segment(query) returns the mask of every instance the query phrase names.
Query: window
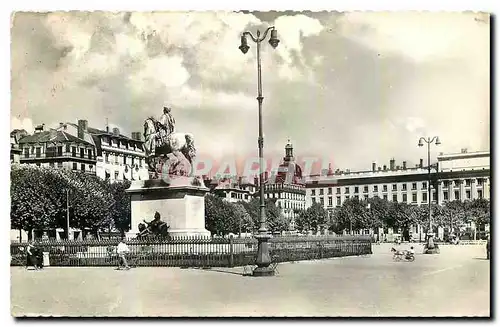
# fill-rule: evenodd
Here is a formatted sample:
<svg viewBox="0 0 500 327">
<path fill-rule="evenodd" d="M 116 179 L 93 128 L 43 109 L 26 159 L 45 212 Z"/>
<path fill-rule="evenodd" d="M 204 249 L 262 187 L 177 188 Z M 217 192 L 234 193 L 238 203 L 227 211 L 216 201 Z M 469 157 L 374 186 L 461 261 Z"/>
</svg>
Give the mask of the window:
<svg viewBox="0 0 500 327">
<path fill-rule="evenodd" d="M 55 163 L 54 162 L 50 162 L 49 165 L 49 167 L 54 168 L 55 167 Z"/>
<path fill-rule="evenodd" d="M 466 192 L 466 199 L 471 199 L 471 192 L 472 191 L 468 190 Z"/>
<path fill-rule="evenodd" d="M 231 192 L 231 198 L 235 198 L 236 196 L 236 194 Z"/>
<path fill-rule="evenodd" d="M 359 188 L 360 187 L 356 186 L 354 192 L 354 193 L 358 193 L 359 192 Z"/>
<path fill-rule="evenodd" d="M 388 199 L 388 198 L 387 194 L 385 194 L 384 193 L 383 198 L 386 202 Z"/>
<path fill-rule="evenodd" d="M 427 182 L 422 182 L 422 189 L 427 189 Z"/>
<path fill-rule="evenodd" d="M 85 164 L 81 164 L 81 171 L 85 171 Z"/>
<path fill-rule="evenodd" d="M 407 190 L 407 184 L 406 183 L 402 185 L 402 190 L 405 191 Z"/>
<path fill-rule="evenodd" d="M 340 194 L 341 193 L 341 189 L 340 188 L 336 188 L 336 194 Z"/>
<path fill-rule="evenodd" d="M 480 186 L 482 186 L 484 181 L 481 177 L 480 179 L 477 180 L 477 184 Z"/>
<path fill-rule="evenodd" d="M 75 157 L 76 157 L 76 147 L 72 147 L 72 156 Z"/>
<path fill-rule="evenodd" d="M 84 158 L 85 154 L 85 149 L 84 148 L 80 148 L 80 158 Z"/>
<path fill-rule="evenodd" d="M 323 195 L 324 194 L 324 190 L 322 189 L 319 190 L 319 195 Z"/>
<path fill-rule="evenodd" d="M 324 198 L 322 197 L 320 197 L 320 203 L 323 207 L 324 203 Z"/>
<path fill-rule="evenodd" d="M 340 206 L 341 204 L 341 197 L 339 196 L 336 197 L 336 202 L 337 206 Z"/>
<path fill-rule="evenodd" d="M 312 203 L 315 204 L 316 203 L 316 199 L 314 196 L 312 199 Z"/>
<path fill-rule="evenodd" d="M 483 197 L 483 193 L 482 190 L 478 190 L 477 192 L 479 200 L 480 199 L 484 198 Z"/>
<path fill-rule="evenodd" d="M 417 183 L 412 183 L 412 190 L 416 190 L 417 188 Z"/>
<path fill-rule="evenodd" d="M 412 202 L 415 203 L 417 202 L 417 193 L 412 193 Z"/>
<path fill-rule="evenodd" d="M 134 159 L 136 158 L 132 157 L 131 158 L 131 165 L 134 166 Z"/>
<path fill-rule="evenodd" d="M 472 180 L 468 179 L 466 181 L 466 186 L 469 187 L 471 186 L 471 181 Z"/>
<path fill-rule="evenodd" d="M 387 185 L 383 185 L 383 192 L 387 192 L 388 190 L 388 189 Z"/>
<path fill-rule="evenodd" d="M 443 199 L 446 201 L 450 200 L 449 199 L 449 195 L 447 191 L 444 191 L 443 194 Z"/>
<path fill-rule="evenodd" d="M 456 200 L 460 200 L 460 196 L 459 191 L 455 191 L 454 194 L 454 199 Z"/>
<path fill-rule="evenodd" d="M 24 156 L 25 158 L 29 158 L 29 148 L 25 148 L 24 151 Z"/>
<path fill-rule="evenodd" d="M 65 151 L 67 153 L 71 152 L 70 151 L 70 144 L 66 144 Z"/>
<path fill-rule="evenodd" d="M 115 176 L 115 180 L 117 180 L 119 176 L 119 172 L 117 171 L 116 170 L 114 174 Z"/>
<path fill-rule="evenodd" d="M 57 163 L 58 168 L 62 168 L 63 167 L 63 163 L 62 162 L 58 162 L 58 165 Z"/>
<path fill-rule="evenodd" d="M 118 154 L 115 154 L 115 164 L 119 164 L 119 159 L 117 158 L 119 158 Z"/>
<path fill-rule="evenodd" d="M 397 184 L 392 184 L 392 190 L 395 191 L 397 190 Z"/>
<path fill-rule="evenodd" d="M 449 181 L 443 181 L 443 187 L 449 187 Z"/>
<path fill-rule="evenodd" d="M 92 171 L 93 169 L 93 165 L 89 165 L 89 171 Z"/>
<path fill-rule="evenodd" d="M 359 200 L 359 195 L 355 195 L 355 199 L 358 200 Z"/>
<path fill-rule="evenodd" d="M 41 167 L 41 163 L 37 163 L 36 166 Z"/>
<path fill-rule="evenodd" d="M 405 202 L 406 204 L 407 200 L 407 194 L 405 194 L 407 193 L 403 194 L 403 202 Z"/>
<path fill-rule="evenodd" d="M 332 194 L 332 189 L 330 186 L 328 189 L 328 193 L 329 195 Z"/>
<path fill-rule="evenodd" d="M 424 192 L 422 194 L 422 200 L 423 202 L 427 202 L 427 194 L 428 193 Z"/>
<path fill-rule="evenodd" d="M 248 199 L 249 197 L 249 195 L 247 194 L 245 194 L 245 199 Z"/>
<path fill-rule="evenodd" d="M 378 192 L 378 185 L 375 185 L 373 188 L 374 193 L 375 192 Z"/>
<path fill-rule="evenodd" d="M 105 162 L 108 163 L 109 163 L 109 155 L 107 152 L 105 155 Z"/>
<path fill-rule="evenodd" d="M 63 154 L 63 148 L 62 146 L 58 146 L 57 149 L 57 156 L 62 156 Z"/>
<path fill-rule="evenodd" d="M 127 158 L 124 154 L 123 159 L 123 164 L 125 165 L 127 162 L 126 158 L 127 160 Z"/>
<path fill-rule="evenodd" d="M 314 189 L 312 190 L 311 191 L 311 195 L 314 196 L 316 195 L 316 193 Z"/>
<path fill-rule="evenodd" d="M 364 186 L 364 191 L 363 189 L 364 193 L 368 193 L 368 186 Z"/>
<path fill-rule="evenodd" d="M 333 206 L 333 198 L 330 196 L 328 199 L 328 204 L 329 206 Z"/>
<path fill-rule="evenodd" d="M 40 158 L 41 156 L 41 149 L 40 147 L 36 147 L 36 158 Z"/>
<path fill-rule="evenodd" d="M 73 164 L 72 167 L 73 165 L 73 170 L 77 170 L 77 163 L 73 163 Z"/>
<path fill-rule="evenodd" d="M 349 194 L 349 187 L 345 187 L 345 193 L 348 194 Z"/>
<path fill-rule="evenodd" d="M 88 149 L 88 159 L 92 159 L 92 149 Z"/>
</svg>

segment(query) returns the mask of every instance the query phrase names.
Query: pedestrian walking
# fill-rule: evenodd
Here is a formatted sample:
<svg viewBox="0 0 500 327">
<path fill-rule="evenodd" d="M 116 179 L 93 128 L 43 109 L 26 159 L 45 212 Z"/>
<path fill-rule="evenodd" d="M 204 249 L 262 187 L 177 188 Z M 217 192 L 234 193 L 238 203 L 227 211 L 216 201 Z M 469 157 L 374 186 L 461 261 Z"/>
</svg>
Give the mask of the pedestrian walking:
<svg viewBox="0 0 500 327">
<path fill-rule="evenodd" d="M 122 267 L 123 265 L 126 270 L 127 270 L 131 269 L 130 268 L 126 259 L 125 255 L 130 252 L 128 245 L 125 242 L 125 238 L 123 238 L 117 246 L 117 251 L 120 261 L 118 269 L 120 270 Z"/>
</svg>

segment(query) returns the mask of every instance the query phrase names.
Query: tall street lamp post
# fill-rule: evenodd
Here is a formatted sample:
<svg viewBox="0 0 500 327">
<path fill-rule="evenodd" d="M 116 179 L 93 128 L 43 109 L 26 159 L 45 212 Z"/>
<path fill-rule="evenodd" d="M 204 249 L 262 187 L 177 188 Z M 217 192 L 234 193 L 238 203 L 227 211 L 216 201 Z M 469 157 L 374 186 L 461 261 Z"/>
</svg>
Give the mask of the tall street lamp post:
<svg viewBox="0 0 500 327">
<path fill-rule="evenodd" d="M 277 36 L 277 30 L 272 26 L 267 28 L 261 38 L 261 33 L 258 29 L 256 38 L 253 36 L 251 32 L 245 31 L 241 36 L 241 44 L 238 48 L 245 54 L 248 52 L 249 48 L 247 41 L 247 35 L 257 44 L 257 62 L 258 84 L 258 95 L 257 97 L 259 113 L 259 135 L 258 140 L 259 158 L 260 172 L 259 176 L 260 190 L 260 206 L 259 217 L 260 227 L 256 236 L 258 243 L 258 249 L 256 262 L 257 268 L 254 269 L 253 274 L 255 276 L 274 276 L 274 271 L 269 266 L 271 262 L 268 240 L 271 238 L 266 227 L 266 219 L 264 197 L 264 171 L 263 148 L 262 105 L 263 100 L 262 91 L 261 68 L 261 63 L 260 50 L 261 42 L 265 40 L 269 31 L 271 32 L 269 43 L 275 49 L 279 43 Z"/>
<path fill-rule="evenodd" d="M 432 201 L 431 186 L 431 175 L 430 152 L 430 144 L 434 143 L 439 146 L 441 143 L 438 136 L 434 136 L 431 140 L 430 136 L 426 139 L 425 137 L 421 137 L 419 140 L 418 146 L 421 147 L 424 145 L 424 142 L 427 143 L 428 174 L 428 201 L 429 221 L 428 234 L 426 248 L 424 252 L 426 254 L 437 254 L 438 250 L 434 243 L 433 239 L 432 224 L 432 220 L 431 205 Z"/>
</svg>

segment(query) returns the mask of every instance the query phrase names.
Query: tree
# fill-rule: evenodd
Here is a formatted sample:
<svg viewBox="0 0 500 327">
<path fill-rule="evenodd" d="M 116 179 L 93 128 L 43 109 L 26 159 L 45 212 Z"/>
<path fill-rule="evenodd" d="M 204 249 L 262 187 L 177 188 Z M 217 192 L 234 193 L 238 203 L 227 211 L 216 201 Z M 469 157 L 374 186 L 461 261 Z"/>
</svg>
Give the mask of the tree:
<svg viewBox="0 0 500 327">
<path fill-rule="evenodd" d="M 240 201 L 240 202 L 234 204 L 233 207 L 233 212 L 235 217 L 235 221 L 238 223 L 237 230 L 237 231 L 241 237 L 241 231 L 245 231 L 246 232 L 255 230 L 255 226 L 251 216 L 248 213 L 245 208 L 244 204 L 245 203 Z"/>
<path fill-rule="evenodd" d="M 316 231 L 319 227 L 324 225 L 328 223 L 328 213 L 323 207 L 323 206 L 318 203 L 314 203 L 312 206 L 303 211 L 301 211 L 295 221 L 297 229 L 300 231 Z"/>
<path fill-rule="evenodd" d="M 345 200 L 341 207 L 337 209 L 334 213 L 334 218 L 329 229 L 337 233 L 340 233 L 345 230 L 349 230 L 349 231 L 362 229 L 367 228 L 368 216 L 366 205 L 362 202 L 354 198 L 349 199 Z"/>
<path fill-rule="evenodd" d="M 265 199 L 266 224 L 268 229 L 272 232 L 280 232 L 289 229 L 290 220 L 282 215 L 281 210 L 277 207 L 272 199 Z M 252 218 L 253 224 L 256 229 L 260 228 L 260 218 L 259 214 L 260 210 L 260 198 L 253 198 L 251 201 L 242 203 L 250 217 Z"/>
<path fill-rule="evenodd" d="M 110 185 L 112 196 L 113 194 L 114 202 L 112 213 L 114 227 L 118 229 L 123 235 L 125 231 L 129 231 L 131 227 L 131 204 L 130 195 L 125 192 L 130 187 L 131 181 L 116 181 Z"/>
<path fill-rule="evenodd" d="M 231 232 L 235 230 L 236 226 L 238 226 L 239 222 L 240 221 L 236 222 L 236 218 L 232 204 L 225 201 L 221 198 L 215 195 L 209 194 L 205 196 L 205 219 L 206 229 L 215 235 L 219 235 L 224 236 Z"/>
<path fill-rule="evenodd" d="M 46 175 L 46 171 L 38 167 L 14 166 L 11 172 L 11 227 L 20 230 L 25 230 L 28 234 L 28 238 L 31 239 L 33 229 L 44 229 L 54 224 L 54 217 L 57 213 L 57 207 L 49 195 L 51 190 L 51 184 Z M 52 189 L 57 191 L 57 188 Z"/>
<path fill-rule="evenodd" d="M 484 226 L 490 223 L 491 215 L 491 208 L 490 201 L 483 199 L 476 199 L 467 203 L 467 222 L 473 222 L 477 228 L 473 231 L 476 233 L 477 229 L 484 229 Z"/>
</svg>

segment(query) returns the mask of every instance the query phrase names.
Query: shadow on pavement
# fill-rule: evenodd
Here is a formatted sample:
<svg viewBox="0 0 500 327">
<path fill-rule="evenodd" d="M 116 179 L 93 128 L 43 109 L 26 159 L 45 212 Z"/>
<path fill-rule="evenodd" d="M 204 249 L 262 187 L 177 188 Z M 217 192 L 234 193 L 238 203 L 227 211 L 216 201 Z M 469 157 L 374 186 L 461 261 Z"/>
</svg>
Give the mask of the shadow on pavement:
<svg viewBox="0 0 500 327">
<path fill-rule="evenodd" d="M 191 269 L 199 270 L 203 271 L 212 272 L 223 273 L 236 275 L 245 276 L 247 276 L 243 273 L 237 272 L 224 270 L 215 268 L 206 269 L 202 268 L 188 268 Z"/>
<path fill-rule="evenodd" d="M 476 260 L 480 260 L 489 261 L 489 259 L 482 257 L 476 257 L 472 259 Z"/>
</svg>

